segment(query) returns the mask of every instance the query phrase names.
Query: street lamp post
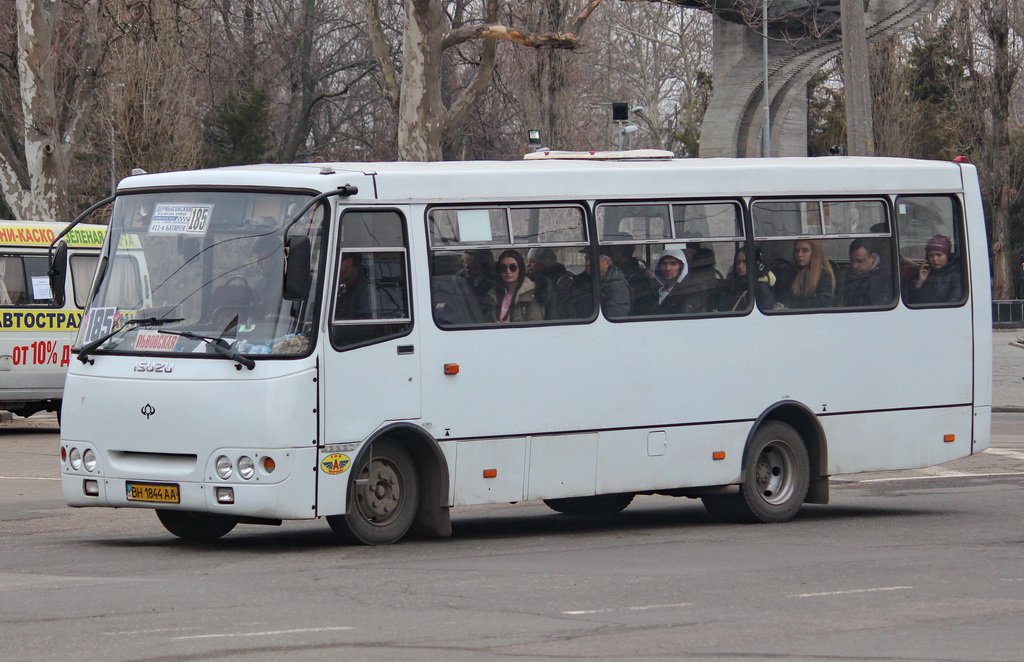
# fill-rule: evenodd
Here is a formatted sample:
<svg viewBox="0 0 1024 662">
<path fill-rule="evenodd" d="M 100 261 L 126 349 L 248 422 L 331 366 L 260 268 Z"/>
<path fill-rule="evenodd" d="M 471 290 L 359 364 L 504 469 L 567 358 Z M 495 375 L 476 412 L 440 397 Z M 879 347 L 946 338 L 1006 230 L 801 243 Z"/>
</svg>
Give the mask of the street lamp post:
<svg viewBox="0 0 1024 662">
<path fill-rule="evenodd" d="M 770 107 L 769 84 L 768 35 L 768 0 L 762 0 L 762 34 L 763 68 L 763 116 L 762 139 L 762 156 L 766 158 L 770 156 Z"/>
</svg>

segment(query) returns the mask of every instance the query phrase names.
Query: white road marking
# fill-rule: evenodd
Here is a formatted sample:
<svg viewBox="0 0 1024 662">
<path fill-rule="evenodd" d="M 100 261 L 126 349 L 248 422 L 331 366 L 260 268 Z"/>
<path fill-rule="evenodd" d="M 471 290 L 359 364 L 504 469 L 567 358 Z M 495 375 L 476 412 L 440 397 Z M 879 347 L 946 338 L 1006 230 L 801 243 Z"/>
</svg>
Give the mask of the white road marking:
<svg viewBox="0 0 1024 662">
<path fill-rule="evenodd" d="M 642 611 L 654 609 L 676 608 L 683 607 L 693 606 L 694 603 L 677 603 L 675 604 L 651 605 L 636 606 L 620 608 L 611 608 L 588 610 L 577 610 L 560 612 L 564 615 L 585 615 L 623 611 Z"/>
<path fill-rule="evenodd" d="M 1016 459 L 1024 460 L 1024 451 L 1013 450 L 1011 449 L 993 448 L 989 448 L 982 452 L 1006 457 L 1010 457 Z"/>
<path fill-rule="evenodd" d="M 845 595 L 889 591 L 912 589 L 914 587 L 904 586 L 894 586 L 892 587 L 883 587 L 837 591 L 810 593 L 790 595 L 786 597 L 797 598 L 817 597 Z"/>
<path fill-rule="evenodd" d="M 1024 472 L 984 473 L 969 473 L 953 471 L 947 471 L 933 475 L 915 476 L 908 476 L 887 478 L 869 479 L 854 482 L 867 483 L 893 482 L 900 481 L 927 480 L 953 478 L 1008 477 L 1006 476 L 1024 477 Z"/>
<path fill-rule="evenodd" d="M 216 638 L 239 637 L 269 636 L 287 634 L 338 631 L 355 629 L 355 626 L 333 626 L 331 627 L 307 628 L 286 630 L 266 631 L 212 634 L 181 636 L 173 638 L 182 640 L 191 639 L 203 639 Z"/>
</svg>

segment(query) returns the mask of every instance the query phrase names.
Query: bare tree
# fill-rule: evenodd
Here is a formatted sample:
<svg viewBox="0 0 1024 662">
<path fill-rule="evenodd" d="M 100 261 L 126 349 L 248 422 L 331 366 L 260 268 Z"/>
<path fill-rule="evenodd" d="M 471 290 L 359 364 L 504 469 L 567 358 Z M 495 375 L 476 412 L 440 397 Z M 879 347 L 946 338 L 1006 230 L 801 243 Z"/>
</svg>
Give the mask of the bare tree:
<svg viewBox="0 0 1024 662">
<path fill-rule="evenodd" d="M 385 93 L 397 116 L 399 158 L 416 161 L 440 159 L 444 135 L 458 125 L 487 86 L 495 66 L 496 41 L 500 40 L 537 49 L 573 49 L 579 44 L 578 34 L 601 0 L 592 0 L 579 12 L 567 30 L 541 34 L 497 24 L 498 0 L 484 0 L 478 20 L 466 19 L 470 4 L 459 2 L 446 5 L 440 0 L 403 0 L 405 22 L 400 49 L 401 66 L 396 66 L 395 54 L 385 38 L 379 0 L 367 0 L 367 23 L 375 56 L 379 66 Z M 473 79 L 447 102 L 442 93 L 443 54 L 447 50 L 477 40 L 483 40 Z"/>
<path fill-rule="evenodd" d="M 701 124 L 711 92 L 711 16 L 707 13 L 678 7 L 671 4 L 637 5 L 631 2 L 618 4 L 604 16 L 611 28 L 601 66 L 604 79 L 613 81 L 607 101 L 627 101 L 632 109 L 639 108 L 630 118 L 641 128 L 629 145 L 669 150 L 688 156 L 696 156 Z"/>
<path fill-rule="evenodd" d="M 974 127 L 971 136 L 973 152 L 978 155 L 983 192 L 989 205 L 993 270 L 993 296 L 998 299 L 1012 298 L 1014 293 L 1013 262 L 1009 253 L 1010 241 L 1009 213 L 1011 188 L 1020 188 L 1010 183 L 1010 111 L 1013 88 L 1020 68 L 1020 52 L 1014 48 L 1020 41 L 1020 8 L 1016 6 L 1011 14 L 1009 0 L 984 0 L 980 2 L 956 1 L 961 48 L 973 54 L 968 59 L 970 88 L 961 90 L 961 107 L 966 112 L 961 116 Z"/>
<path fill-rule="evenodd" d="M 98 71 L 102 59 L 104 38 L 100 29 L 99 0 L 86 0 L 75 6 L 60 0 L 16 0 L 12 17 L 16 24 L 17 44 L 4 44 L 3 87 L 10 86 L 18 92 L 0 98 L 5 107 L 0 112 L 6 118 L 0 130 L 0 189 L 10 210 L 18 218 L 53 220 L 66 218 L 70 210 L 67 196 L 69 169 L 79 147 L 94 102 Z"/>
</svg>

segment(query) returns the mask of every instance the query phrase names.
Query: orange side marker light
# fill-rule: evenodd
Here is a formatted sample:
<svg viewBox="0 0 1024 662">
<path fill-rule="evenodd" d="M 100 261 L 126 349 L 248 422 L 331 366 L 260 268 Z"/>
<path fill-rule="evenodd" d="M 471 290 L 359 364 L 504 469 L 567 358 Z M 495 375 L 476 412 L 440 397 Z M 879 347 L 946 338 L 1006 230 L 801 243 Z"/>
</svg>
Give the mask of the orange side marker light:
<svg viewBox="0 0 1024 662">
<path fill-rule="evenodd" d="M 483 472 L 483 478 L 493 478 L 497 477 L 497 469 L 484 469 Z"/>
<path fill-rule="evenodd" d="M 953 442 L 957 439 L 956 438 L 955 434 L 946 434 L 943 439 L 945 443 Z"/>
<path fill-rule="evenodd" d="M 712 455 L 712 459 L 716 461 L 720 460 L 724 460 L 726 457 L 726 453 L 723 451 L 715 451 Z"/>
<path fill-rule="evenodd" d="M 459 364 L 455 363 L 445 363 L 444 366 L 444 375 L 454 375 L 459 374 Z"/>
</svg>

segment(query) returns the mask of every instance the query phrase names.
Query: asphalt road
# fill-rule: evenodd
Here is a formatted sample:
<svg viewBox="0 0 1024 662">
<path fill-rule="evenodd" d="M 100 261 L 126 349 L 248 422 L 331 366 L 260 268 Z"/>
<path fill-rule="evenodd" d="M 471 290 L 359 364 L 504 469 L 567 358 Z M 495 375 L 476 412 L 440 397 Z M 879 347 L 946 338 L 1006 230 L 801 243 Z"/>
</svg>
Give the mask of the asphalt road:
<svg viewBox="0 0 1024 662">
<path fill-rule="evenodd" d="M 65 508 L 60 499 L 56 454 L 58 446 L 55 420 L 42 417 L 0 424 L 0 660 L 102 659 L 107 660 L 262 659 L 419 660 L 828 660 L 1024 660 L 1024 414 L 995 414 L 992 449 L 972 457 L 928 470 L 848 476 L 834 480 L 831 505 L 805 507 L 795 521 L 782 525 L 727 525 L 712 523 L 697 500 L 640 497 L 620 517 L 604 522 L 573 520 L 536 503 L 469 508 L 454 511 L 454 536 L 447 540 L 414 540 L 379 548 L 340 546 L 324 522 L 286 523 L 279 528 L 240 526 L 220 542 L 206 547 L 184 543 L 166 534 L 150 511 Z"/>
</svg>

